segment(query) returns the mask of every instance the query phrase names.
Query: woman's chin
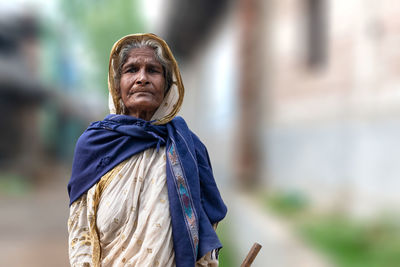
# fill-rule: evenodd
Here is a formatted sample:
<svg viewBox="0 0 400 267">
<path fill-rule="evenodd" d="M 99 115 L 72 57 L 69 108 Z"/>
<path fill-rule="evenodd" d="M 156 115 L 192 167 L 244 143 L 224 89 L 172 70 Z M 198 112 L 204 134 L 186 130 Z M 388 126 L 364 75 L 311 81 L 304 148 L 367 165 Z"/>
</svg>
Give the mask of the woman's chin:
<svg viewBox="0 0 400 267">
<path fill-rule="evenodd" d="M 139 118 L 147 120 L 150 120 L 153 114 L 154 114 L 158 107 L 158 103 L 155 103 L 151 101 L 137 101 L 131 105 L 125 105 L 129 112 L 129 115 Z"/>
<path fill-rule="evenodd" d="M 129 102 L 124 105 L 129 109 L 136 110 L 147 110 L 157 108 L 159 105 L 157 101 L 153 98 L 144 96 L 140 97 L 137 97 L 131 101 L 127 101 Z"/>
</svg>

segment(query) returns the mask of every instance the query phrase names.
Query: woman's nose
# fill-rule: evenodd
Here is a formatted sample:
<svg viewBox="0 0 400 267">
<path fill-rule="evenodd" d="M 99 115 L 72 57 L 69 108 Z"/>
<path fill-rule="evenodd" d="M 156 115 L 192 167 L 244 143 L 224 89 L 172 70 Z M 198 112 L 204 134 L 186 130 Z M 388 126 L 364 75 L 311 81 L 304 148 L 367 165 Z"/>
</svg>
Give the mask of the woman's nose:
<svg viewBox="0 0 400 267">
<path fill-rule="evenodd" d="M 141 69 L 138 73 L 138 75 L 136 80 L 136 84 L 147 84 L 149 83 L 147 75 L 145 70 L 143 69 Z"/>
</svg>

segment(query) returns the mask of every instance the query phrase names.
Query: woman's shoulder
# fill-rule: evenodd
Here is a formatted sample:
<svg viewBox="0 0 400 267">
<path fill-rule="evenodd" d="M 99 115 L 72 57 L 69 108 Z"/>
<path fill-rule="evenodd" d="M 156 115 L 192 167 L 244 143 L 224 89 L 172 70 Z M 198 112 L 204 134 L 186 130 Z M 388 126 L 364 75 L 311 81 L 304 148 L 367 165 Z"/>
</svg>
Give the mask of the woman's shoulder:
<svg viewBox="0 0 400 267">
<path fill-rule="evenodd" d="M 101 140 L 106 140 L 109 135 L 113 134 L 112 131 L 108 131 L 107 129 L 108 125 L 103 125 L 103 121 L 95 121 L 89 124 L 89 125 L 76 141 L 75 150 L 84 150 L 91 146 L 92 145 L 102 143 Z"/>
<path fill-rule="evenodd" d="M 177 130 L 181 132 L 186 132 L 187 135 L 192 139 L 194 144 L 196 148 L 198 147 L 202 149 L 206 148 L 205 147 L 204 143 L 202 142 L 200 138 L 195 132 L 191 130 L 186 122 L 183 117 L 179 116 L 176 116 L 173 120 L 174 125 Z"/>
</svg>

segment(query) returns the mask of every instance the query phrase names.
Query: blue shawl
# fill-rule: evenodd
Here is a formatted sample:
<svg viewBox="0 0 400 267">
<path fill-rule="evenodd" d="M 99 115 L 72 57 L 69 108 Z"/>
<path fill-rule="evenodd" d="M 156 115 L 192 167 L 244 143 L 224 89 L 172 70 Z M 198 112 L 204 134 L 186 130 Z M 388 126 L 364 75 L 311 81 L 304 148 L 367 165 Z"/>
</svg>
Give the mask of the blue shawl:
<svg viewBox="0 0 400 267">
<path fill-rule="evenodd" d="M 190 131 L 183 118 L 177 116 L 170 122 L 164 125 L 153 125 L 151 122 L 125 115 L 109 115 L 102 121 L 93 122 L 77 141 L 72 169 L 72 174 L 68 186 L 68 191 L 70 198 L 70 205 L 95 184 L 109 171 L 126 159 L 149 148 L 155 147 L 166 146 L 167 162 L 166 167 L 167 183 L 176 266 L 181 267 L 194 266 L 196 261 L 208 252 L 214 249 L 219 250 L 222 246 L 212 226 L 226 216 L 227 208 L 222 200 L 213 176 L 210 162 L 206 148 L 196 135 Z"/>
</svg>

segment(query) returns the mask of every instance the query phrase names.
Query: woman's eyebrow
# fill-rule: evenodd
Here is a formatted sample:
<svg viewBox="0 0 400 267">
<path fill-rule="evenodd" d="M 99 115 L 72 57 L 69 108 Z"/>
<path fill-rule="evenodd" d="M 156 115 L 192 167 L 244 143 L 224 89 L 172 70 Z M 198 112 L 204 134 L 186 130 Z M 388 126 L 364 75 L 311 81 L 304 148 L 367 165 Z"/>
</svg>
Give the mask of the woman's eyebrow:
<svg viewBox="0 0 400 267">
<path fill-rule="evenodd" d="M 123 64 L 122 69 L 127 68 L 125 67 L 130 67 L 135 65 L 135 62 L 127 62 Z"/>
<path fill-rule="evenodd" d="M 158 62 L 151 62 L 147 64 L 145 64 L 149 67 L 158 68 L 162 68 L 162 65 Z"/>
<path fill-rule="evenodd" d="M 162 68 L 162 64 L 157 61 L 153 62 L 150 62 L 146 63 L 146 67 L 155 68 L 163 69 Z M 132 66 L 136 66 L 139 64 L 135 61 L 130 61 L 132 62 L 126 62 L 122 67 L 123 70 L 127 68 L 134 67 Z"/>
</svg>

